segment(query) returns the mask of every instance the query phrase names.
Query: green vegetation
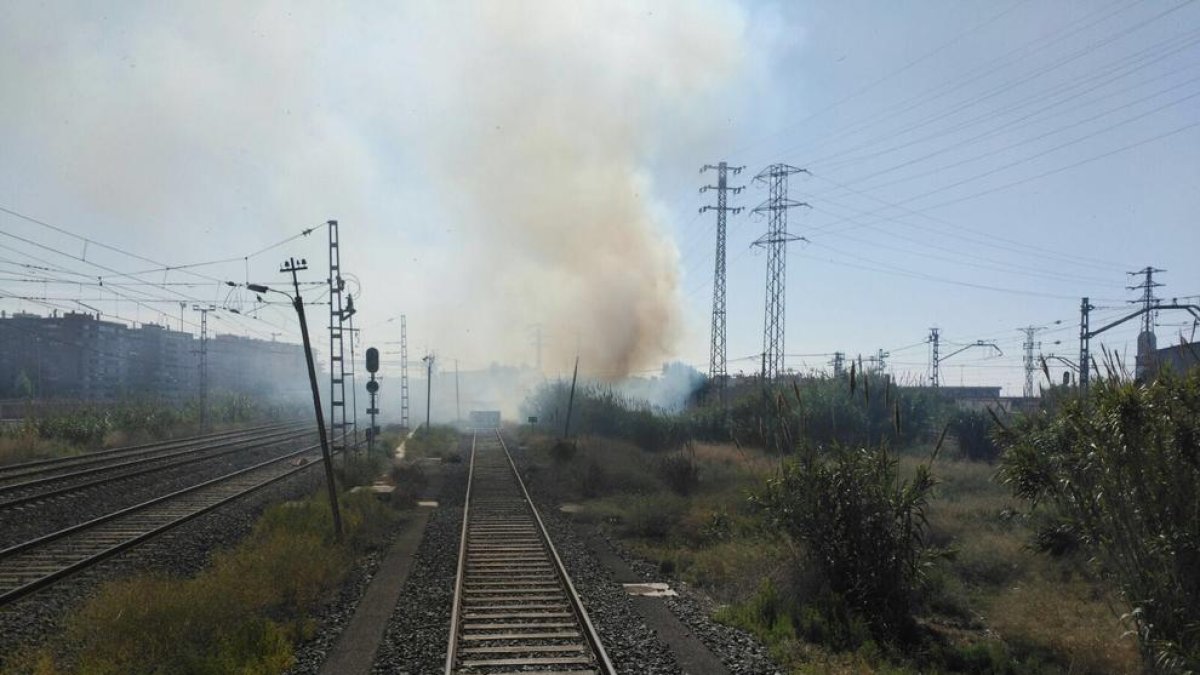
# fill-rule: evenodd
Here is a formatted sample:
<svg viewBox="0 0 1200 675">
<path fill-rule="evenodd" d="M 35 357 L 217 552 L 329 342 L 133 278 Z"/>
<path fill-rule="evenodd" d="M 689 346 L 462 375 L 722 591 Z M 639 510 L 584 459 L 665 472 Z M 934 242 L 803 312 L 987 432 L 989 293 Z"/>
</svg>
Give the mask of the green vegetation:
<svg viewBox="0 0 1200 675">
<path fill-rule="evenodd" d="M 21 424 L 7 427 L 0 426 L 0 464 L 81 453 L 88 449 L 140 443 L 200 433 L 200 410 L 194 402 L 179 409 L 157 401 L 128 401 L 109 406 L 87 406 L 66 412 L 27 416 Z M 263 404 L 244 395 L 214 395 L 209 404 L 209 422 L 213 430 L 281 419 L 293 412 L 287 408 Z"/>
<path fill-rule="evenodd" d="M 729 414 L 702 394 L 676 415 L 637 406 L 613 412 L 614 419 L 572 422 L 581 435 L 570 443 L 553 439 L 558 425 L 524 430 L 529 483 L 545 497 L 572 505 L 572 518 L 601 527 L 630 551 L 657 564 L 662 573 L 697 586 L 719 603 L 716 618 L 757 635 L 789 673 L 931 672 L 1054 673 L 1136 672 L 1142 668 L 1136 641 L 1119 621 L 1120 589 L 1089 561 L 1089 550 L 1073 538 L 1053 556 L 1039 555 L 1031 547 L 1064 525 L 1056 507 L 1031 511 L 1031 502 L 996 479 L 1003 444 L 995 441 L 996 418 L 985 411 L 960 411 L 925 392 L 895 389 L 883 378 L 858 376 L 805 379 L 763 391 L 756 382 L 732 387 Z M 624 402 L 601 389 L 583 388 L 576 394 L 576 410 L 612 411 Z M 528 404 L 529 414 L 545 415 L 560 400 L 542 391 Z M 1047 409 L 1065 407 L 1071 397 L 1062 394 Z"/>
<path fill-rule="evenodd" d="M 1200 370 L 1183 377 L 1167 372 L 1148 384 L 1138 384 L 1115 377 L 1104 378 L 1094 386 L 1088 398 L 1066 401 L 1056 413 L 1031 416 L 1003 434 L 1008 446 L 1002 465 L 1002 477 L 1018 496 L 1052 509 L 1039 539 L 1045 549 L 1060 552 L 1074 548 L 1073 540 L 1095 555 L 1099 571 L 1117 584 L 1130 607 L 1124 617 L 1137 634 L 1146 664 L 1165 671 L 1200 671 Z"/>
<path fill-rule="evenodd" d="M 808 596 L 817 603 L 827 626 L 836 621 L 838 632 L 847 636 L 836 640 L 839 645 L 856 646 L 857 625 L 864 623 L 878 640 L 914 640 L 915 634 L 914 609 L 934 553 L 927 541 L 928 523 L 925 512 L 935 483 L 928 464 L 918 464 L 911 481 L 899 478 L 897 461 L 884 449 L 852 450 L 838 446 L 819 459 L 811 449 L 799 460 L 788 460 L 755 499 L 767 515 L 768 523 L 784 532 L 803 552 L 797 564 L 812 589 Z M 828 644 L 832 635 L 820 641 Z"/>
<path fill-rule="evenodd" d="M 347 536 L 344 544 L 334 544 L 328 502 L 317 496 L 272 507 L 261 516 L 251 535 L 235 548 L 216 554 L 210 566 L 192 579 L 151 575 L 106 583 L 77 611 L 70 616 L 63 631 L 43 647 L 14 655 L 3 665 L 5 673 L 83 673 L 94 674 L 183 673 L 206 674 L 283 672 L 294 663 L 293 644 L 312 635 L 317 625 L 308 616 L 344 580 L 358 552 L 378 544 L 401 516 L 374 496 L 361 492 L 340 499 Z"/>
<path fill-rule="evenodd" d="M 440 426 L 426 427 L 422 426 L 405 442 L 405 451 L 404 456 L 409 459 L 431 458 L 451 462 L 460 462 L 463 458 L 459 449 L 460 434 L 453 427 L 447 426 Z"/>
</svg>

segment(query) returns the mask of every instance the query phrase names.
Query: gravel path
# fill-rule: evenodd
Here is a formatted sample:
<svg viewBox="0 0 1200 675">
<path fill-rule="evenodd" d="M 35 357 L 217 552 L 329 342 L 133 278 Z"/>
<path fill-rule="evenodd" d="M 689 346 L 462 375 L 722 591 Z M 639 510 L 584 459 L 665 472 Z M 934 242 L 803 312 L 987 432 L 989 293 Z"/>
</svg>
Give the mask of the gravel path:
<svg viewBox="0 0 1200 675">
<path fill-rule="evenodd" d="M 766 649 L 756 638 L 745 631 L 711 620 L 718 604 L 701 591 L 683 582 L 671 579 L 671 587 L 679 596 L 663 598 L 675 615 L 718 656 L 730 671 L 739 675 L 746 674 L 783 673 L 782 669 L 772 660 Z M 660 582 L 665 580 L 657 565 L 633 555 L 616 541 L 606 536 L 601 529 L 597 531 L 641 578 L 648 582 Z"/>
<path fill-rule="evenodd" d="M 415 557 L 413 567 L 377 652 L 372 672 L 384 674 L 424 674 L 441 672 L 445 661 L 462 519 L 462 504 L 465 494 L 466 468 L 464 464 L 444 464 L 445 478 L 438 500 L 440 505 L 431 515 Z"/>
<path fill-rule="evenodd" d="M 393 537 L 389 536 L 383 547 L 371 551 L 362 557 L 347 578 L 338 594 L 324 603 L 313 615 L 318 624 L 313 638 L 298 646 L 295 652 L 296 662 L 286 673 L 290 675 L 311 675 L 318 672 L 327 655 L 352 616 L 367 587 L 374 578 L 386 549 L 386 545 Z M 396 530 L 402 527 L 401 523 L 396 526 Z"/>
<path fill-rule="evenodd" d="M 619 673 L 665 675 L 683 673 L 669 648 L 659 640 L 655 632 L 649 628 L 631 603 L 623 588 L 589 551 L 586 546 L 575 534 L 571 526 L 552 511 L 539 504 L 539 511 L 565 567 L 584 603 L 589 615 L 614 666 Z"/>
</svg>

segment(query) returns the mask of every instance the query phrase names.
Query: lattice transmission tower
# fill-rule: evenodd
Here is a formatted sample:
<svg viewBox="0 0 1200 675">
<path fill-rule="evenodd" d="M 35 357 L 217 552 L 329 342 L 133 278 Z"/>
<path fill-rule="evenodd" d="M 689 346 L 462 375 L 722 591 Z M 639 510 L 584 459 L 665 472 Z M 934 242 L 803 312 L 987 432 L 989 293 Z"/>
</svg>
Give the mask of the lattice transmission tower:
<svg viewBox="0 0 1200 675">
<path fill-rule="evenodd" d="M 345 449 L 345 436 L 347 428 L 345 385 L 344 333 L 343 325 L 346 314 L 343 299 L 345 282 L 341 275 L 338 221 L 331 219 L 328 223 L 329 239 L 329 264 L 330 314 L 329 334 L 330 338 L 330 424 L 333 455 Z"/>
<path fill-rule="evenodd" d="M 1018 330 L 1024 333 L 1025 339 L 1022 346 L 1024 351 L 1023 360 L 1023 365 L 1025 377 L 1023 393 L 1024 398 L 1032 398 L 1035 394 L 1035 375 L 1037 366 L 1034 355 L 1034 348 L 1040 349 L 1041 343 L 1035 340 L 1036 333 L 1044 329 L 1044 327 L 1028 326 Z"/>
<path fill-rule="evenodd" d="M 700 208 L 698 212 L 717 211 L 717 223 L 710 351 L 709 375 L 719 389 L 724 389 L 727 375 L 726 326 L 726 231 L 727 213 L 737 214 L 742 211 L 742 207 L 730 207 L 727 202 L 727 193 L 739 194 L 744 187 L 730 187 L 726 179 L 730 173 L 736 175 L 746 167 L 732 167 L 723 161 L 716 165 L 706 165 L 700 169 L 701 173 L 711 170 L 717 171 L 717 186 L 707 185 L 700 188 L 701 193 L 711 190 L 717 190 L 717 206 L 707 205 Z"/>
<path fill-rule="evenodd" d="M 763 380 L 773 380 L 784 368 L 786 264 L 786 244 L 804 238 L 789 233 L 787 226 L 787 211 L 793 207 L 810 205 L 788 198 L 788 176 L 798 173 L 808 173 L 807 170 L 781 163 L 770 165 L 754 177 L 755 183 L 769 186 L 769 198 L 754 209 L 754 214 L 768 214 L 768 231 L 753 244 L 767 249 L 767 266 L 762 373 Z"/>
<path fill-rule="evenodd" d="M 409 393 L 408 360 L 406 321 L 406 316 L 401 314 L 401 425 L 407 430 L 409 426 Z"/>
<path fill-rule="evenodd" d="M 1137 340 L 1137 354 L 1135 364 L 1135 374 L 1138 378 L 1155 369 L 1155 356 L 1157 348 L 1154 328 L 1157 312 L 1153 309 L 1160 303 L 1153 290 L 1164 285 L 1153 280 L 1155 274 L 1167 271 L 1148 266 L 1135 272 L 1127 272 L 1131 276 L 1141 276 L 1145 279 L 1137 286 L 1127 286 L 1127 290 L 1143 290 L 1142 297 L 1137 300 L 1128 301 L 1132 304 L 1143 304 L 1142 329 Z"/>
</svg>

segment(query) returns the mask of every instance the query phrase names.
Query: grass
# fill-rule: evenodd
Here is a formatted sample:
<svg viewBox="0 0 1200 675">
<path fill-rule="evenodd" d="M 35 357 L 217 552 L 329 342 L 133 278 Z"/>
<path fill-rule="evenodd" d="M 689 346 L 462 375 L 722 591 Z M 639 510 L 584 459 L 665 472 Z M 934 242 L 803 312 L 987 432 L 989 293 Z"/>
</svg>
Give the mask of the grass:
<svg viewBox="0 0 1200 675">
<path fill-rule="evenodd" d="M 20 424 L 0 426 L 0 465 L 81 454 L 89 450 L 160 441 L 200 433 L 199 412 L 195 405 L 176 407 L 153 401 L 128 400 L 111 406 L 84 407 L 70 411 L 28 416 Z M 243 427 L 248 424 L 277 420 L 295 414 L 295 410 L 265 406 L 240 395 L 217 395 L 210 403 L 209 432 Z"/>
<path fill-rule="evenodd" d="M 29 461 L 82 454 L 83 449 L 77 445 L 61 441 L 42 438 L 30 430 L 20 429 L 10 434 L 0 434 L 0 465 L 12 464 Z"/>
<path fill-rule="evenodd" d="M 415 460 L 424 458 L 437 459 L 450 462 L 461 462 L 463 457 L 459 449 L 460 434 L 453 427 L 445 426 L 435 426 L 431 428 L 425 427 L 419 428 L 405 444 L 405 458 Z"/>
<path fill-rule="evenodd" d="M 340 504 L 347 535 L 345 544 L 333 543 L 328 503 L 319 496 L 273 506 L 261 516 L 250 535 L 239 545 L 214 555 L 211 565 L 194 577 L 178 578 L 153 574 L 105 583 L 67 620 L 63 631 L 45 645 L 16 654 L 4 664 L 3 673 L 85 673 L 89 674 L 190 673 L 200 674 L 251 673 L 265 675 L 283 672 L 294 663 L 293 644 L 313 635 L 317 624 L 309 617 L 322 600 L 338 588 L 359 552 L 379 543 L 401 516 L 369 494 L 345 495 Z"/>
<path fill-rule="evenodd" d="M 1135 640 L 1124 635 L 1107 587 L 1093 576 L 1084 560 L 1071 557 L 1053 558 L 1035 553 L 1028 547 L 1036 527 L 1019 514 L 1026 507 L 995 481 L 996 467 L 982 462 L 941 457 L 933 465 L 939 483 L 928 511 L 931 542 L 953 553 L 932 572 L 919 620 L 926 637 L 920 644 L 904 648 L 879 646 L 864 635 L 838 637 L 812 606 L 788 604 L 786 597 L 804 594 L 797 581 L 790 544 L 761 527 L 760 517 L 748 505 L 747 495 L 779 467 L 779 458 L 754 449 L 719 443 L 695 443 L 689 452 L 698 474 L 698 488 L 686 496 L 673 492 L 655 470 L 665 453 L 647 453 L 631 443 L 592 437 L 582 438 L 571 456 L 554 455 L 549 438 L 525 435 L 531 487 L 555 501 L 576 503 L 580 508 L 572 517 L 602 527 L 634 553 L 657 564 L 662 573 L 700 588 L 722 605 L 715 618 L 750 631 L 762 640 L 789 673 L 914 673 L 939 672 L 1044 673 L 1138 672 L 1140 666 Z M 900 454 L 900 473 L 906 477 L 930 455 L 931 447 L 917 447 Z M 857 646 L 830 648 L 840 640 Z"/>
</svg>

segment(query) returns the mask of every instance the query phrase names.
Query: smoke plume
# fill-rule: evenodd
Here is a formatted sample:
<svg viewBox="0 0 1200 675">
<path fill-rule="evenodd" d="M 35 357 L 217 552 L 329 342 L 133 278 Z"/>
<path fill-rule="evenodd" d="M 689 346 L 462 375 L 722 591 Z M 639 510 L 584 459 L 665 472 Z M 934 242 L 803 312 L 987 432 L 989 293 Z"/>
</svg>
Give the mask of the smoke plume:
<svg viewBox="0 0 1200 675">
<path fill-rule="evenodd" d="M 415 354 L 426 347 L 476 368 L 492 362 L 533 364 L 530 325 L 542 325 L 546 371 L 567 371 L 576 352 L 589 375 L 614 378 L 657 366 L 675 354 L 685 328 L 680 305 L 678 253 L 668 234 L 677 198 L 651 180 L 658 166 L 694 165 L 688 150 L 727 123 L 729 86 L 747 71 L 747 23 L 743 11 L 728 0 L 354 3 L 341 9 L 320 3 L 209 3 L 134 3 L 61 9 L 39 4 L 10 8 L 0 23 L 0 74 L 8 86 L 0 116 L 1 169 L 14 178 L 1 200 L 104 241 L 177 264 L 243 254 L 332 217 L 343 222 L 343 267 L 362 280 L 361 320 L 406 313 Z M 324 260 L 323 241 L 315 236 L 246 263 L 204 271 L 227 278 L 276 279 L 279 259 L 289 255 Z M 282 310 L 274 320 L 287 327 L 293 320 Z"/>
<path fill-rule="evenodd" d="M 499 3 L 484 5 L 445 59 L 446 103 L 466 114 L 450 115 L 427 156 L 443 199 L 454 199 L 466 228 L 474 285 L 488 289 L 503 313 L 495 323 L 540 324 L 547 335 L 545 362 L 562 367 L 577 352 L 587 373 L 614 378 L 657 366 L 673 353 L 682 334 L 677 251 L 668 239 L 646 166 L 664 146 L 660 138 L 689 125 L 700 128 L 710 123 L 702 104 L 735 74 L 742 60 L 735 15 L 722 3 L 616 3 L 595 1 L 563 3 Z"/>
</svg>

